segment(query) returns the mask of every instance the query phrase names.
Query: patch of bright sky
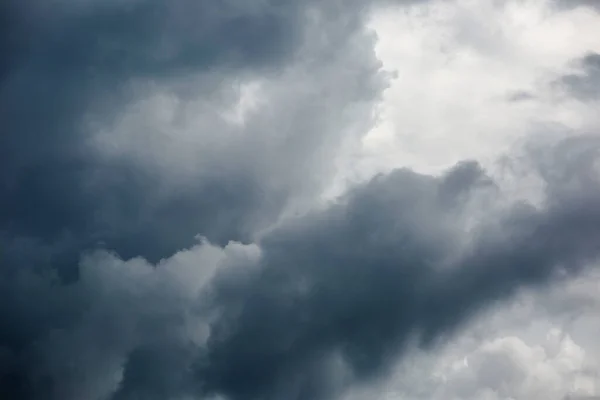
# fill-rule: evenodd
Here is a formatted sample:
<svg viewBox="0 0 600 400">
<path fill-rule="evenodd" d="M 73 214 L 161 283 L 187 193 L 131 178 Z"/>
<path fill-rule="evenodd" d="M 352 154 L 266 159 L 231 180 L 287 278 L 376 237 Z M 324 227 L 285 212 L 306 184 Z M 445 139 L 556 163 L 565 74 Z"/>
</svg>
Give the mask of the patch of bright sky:
<svg viewBox="0 0 600 400">
<path fill-rule="evenodd" d="M 543 137 L 551 134 L 586 131 L 599 124 L 599 119 L 593 107 L 570 98 L 552 84 L 559 76 L 574 71 L 573 60 L 592 51 L 600 51 L 600 15 L 588 8 L 581 7 L 566 11 L 558 11 L 549 0 L 495 1 L 491 0 L 431 1 L 408 8 L 387 9 L 375 14 L 370 25 L 379 37 L 376 52 L 386 70 L 394 72 L 395 77 L 383 98 L 378 125 L 363 139 L 363 146 L 356 158 L 355 174 L 362 177 L 401 166 L 409 166 L 423 172 L 434 173 L 462 159 L 477 159 L 487 166 L 517 142 L 533 135 Z"/>
</svg>

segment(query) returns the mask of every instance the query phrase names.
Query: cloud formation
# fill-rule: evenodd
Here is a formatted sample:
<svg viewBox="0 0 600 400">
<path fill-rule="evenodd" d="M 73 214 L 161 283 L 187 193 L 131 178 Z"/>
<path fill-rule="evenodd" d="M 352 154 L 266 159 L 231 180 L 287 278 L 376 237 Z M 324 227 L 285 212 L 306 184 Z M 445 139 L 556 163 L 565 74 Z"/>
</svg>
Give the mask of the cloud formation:
<svg viewBox="0 0 600 400">
<path fill-rule="evenodd" d="M 574 279 L 566 279 L 543 290 L 521 289 L 509 302 L 500 303 L 483 312 L 471 323 L 465 325 L 445 345 L 433 352 L 408 351 L 391 375 L 374 384 L 352 390 L 344 399 L 349 400 L 378 399 L 456 399 L 485 398 L 497 400 L 520 399 L 542 400 L 550 398 L 565 399 L 578 399 L 593 398 L 597 392 L 599 348 L 595 335 L 600 322 L 597 311 L 599 277 L 597 267 Z"/>
<path fill-rule="evenodd" d="M 534 286 L 577 273 L 598 255 L 599 217 L 595 205 L 599 199 L 598 182 L 591 163 L 583 163 L 579 149 L 562 144 L 547 180 L 546 203 L 539 209 L 518 204 L 493 208 L 486 204 L 485 217 L 468 231 L 466 219 L 499 194 L 475 163 L 462 163 L 438 179 L 402 169 L 359 186 L 327 209 L 288 221 L 266 234 L 257 245 L 231 244 L 224 248 L 203 243 L 152 266 L 141 258 L 124 261 L 103 251 L 84 258 L 79 283 L 58 287 L 49 280 L 20 273 L 2 293 L 10 294 L 12 307 L 3 312 L 5 342 L 11 369 L 25 384 L 11 395 L 23 398 L 106 398 L 125 399 L 220 395 L 230 399 L 257 398 L 337 398 L 351 382 L 366 382 L 381 375 L 413 339 L 426 348 L 436 344 L 478 311 L 526 286 Z"/>
<path fill-rule="evenodd" d="M 600 54 L 594 53 L 590 53 L 578 62 L 583 73 L 579 74 L 570 74 L 562 77 L 561 81 L 574 96 L 583 100 L 596 100 L 600 95 Z"/>
<path fill-rule="evenodd" d="M 366 27 L 372 7 L 406 6 L 413 2 L 269 1 L 255 3 L 134 0 L 91 2 L 4 2 L 1 11 L 0 50 L 8 54 L 0 63 L 0 246 L 0 398 L 50 400 L 219 399 L 337 399 L 387 376 L 406 353 L 441 348 L 474 319 L 525 288 L 536 291 L 591 271 L 599 256 L 600 223 L 597 137 L 579 134 L 550 144 L 530 143 L 521 160 L 513 152 L 504 156 L 527 170 L 527 175 L 511 174 L 517 186 L 535 175 L 541 202 L 516 201 L 497 178 L 476 161 L 464 160 L 438 174 L 421 173 L 401 167 L 347 187 L 332 201 L 321 200 L 377 122 L 377 109 L 391 78 L 376 55 L 376 37 Z M 522 338 L 509 336 L 490 339 L 472 351 L 471 358 L 481 371 L 477 376 L 454 374 L 467 398 L 480 396 L 479 382 L 499 396 L 530 396 L 533 389 L 523 386 L 511 394 L 490 379 L 498 371 L 484 366 L 503 364 L 505 383 L 523 379 L 513 370 L 525 360 L 548 370 L 579 372 L 580 365 L 564 369 L 559 355 L 532 350 Z M 594 55 L 583 59 L 586 76 L 562 78 L 575 96 L 581 96 L 594 78 Z M 471 23 L 455 37 L 466 41 Z M 432 2 L 438 11 L 452 6 Z"/>
<path fill-rule="evenodd" d="M 179 2 L 168 4 L 156 1 L 58 3 L 50 9 L 37 2 L 26 4 L 7 2 L 3 14 L 11 23 L 3 27 L 3 46 L 12 51 L 4 58 L 0 116 L 5 134 L 1 137 L 1 229 L 12 241 L 16 236 L 32 245 L 65 254 L 102 243 L 126 257 L 142 255 L 155 261 L 191 244 L 198 233 L 224 244 L 231 239 L 248 240 L 252 232 L 277 217 L 294 191 L 310 191 L 319 174 L 327 177 L 329 166 L 323 150 L 339 146 L 350 130 L 363 131 L 369 124 L 371 108 L 385 84 L 372 50 L 372 40 L 359 23 L 364 16 L 359 8 L 345 8 L 334 2 L 317 6 L 309 2 L 284 2 L 244 5 L 237 2 Z M 242 125 L 236 120 L 245 87 L 255 83 L 262 88 L 258 95 L 268 106 L 249 114 Z"/>
</svg>

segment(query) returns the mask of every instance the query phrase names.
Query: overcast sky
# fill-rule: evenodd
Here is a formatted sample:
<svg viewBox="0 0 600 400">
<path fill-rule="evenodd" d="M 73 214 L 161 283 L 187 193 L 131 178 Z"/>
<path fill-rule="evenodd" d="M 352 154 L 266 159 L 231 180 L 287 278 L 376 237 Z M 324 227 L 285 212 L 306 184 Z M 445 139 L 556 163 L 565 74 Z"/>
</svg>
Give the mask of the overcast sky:
<svg viewBox="0 0 600 400">
<path fill-rule="evenodd" d="M 600 113 L 600 5 L 594 0 L 60 0 L 4 0 L 0 8 L 0 399 L 34 400 L 571 400 L 600 398 Z"/>
</svg>

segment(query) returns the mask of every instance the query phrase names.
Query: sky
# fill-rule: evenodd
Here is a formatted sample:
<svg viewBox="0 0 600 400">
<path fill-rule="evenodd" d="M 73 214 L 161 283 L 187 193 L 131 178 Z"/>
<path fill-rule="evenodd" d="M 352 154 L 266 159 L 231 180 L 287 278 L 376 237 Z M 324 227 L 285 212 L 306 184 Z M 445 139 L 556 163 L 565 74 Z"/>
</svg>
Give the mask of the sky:
<svg viewBox="0 0 600 400">
<path fill-rule="evenodd" d="M 600 156 L 600 3 L 593 0 L 64 0 L 4 0 L 0 8 L 0 399 L 36 400 L 600 400 Z"/>
</svg>

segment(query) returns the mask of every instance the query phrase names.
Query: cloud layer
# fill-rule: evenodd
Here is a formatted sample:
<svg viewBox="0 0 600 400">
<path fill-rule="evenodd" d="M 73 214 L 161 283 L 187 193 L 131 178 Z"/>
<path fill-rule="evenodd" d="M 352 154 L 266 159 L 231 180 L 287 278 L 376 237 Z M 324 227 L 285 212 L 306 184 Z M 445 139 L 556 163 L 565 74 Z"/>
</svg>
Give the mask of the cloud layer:
<svg viewBox="0 0 600 400">
<path fill-rule="evenodd" d="M 374 168 L 386 171 L 354 183 L 339 181 L 357 171 L 352 158 L 364 153 L 365 138 L 377 136 L 380 119 L 391 111 L 380 102 L 399 97 L 398 75 L 390 74 L 374 33 L 368 28 L 381 10 L 447 17 L 472 9 L 469 3 L 410 2 L 268 1 L 253 3 L 134 0 L 91 2 L 5 2 L 0 9 L 0 88 L 0 332 L 0 397 L 9 399 L 114 400 L 155 399 L 323 399 L 354 398 L 393 374 L 400 361 L 450 347 L 471 325 L 527 289 L 537 294 L 540 308 L 562 302 L 543 295 L 551 288 L 593 273 L 600 251 L 600 186 L 597 161 L 600 142 L 590 129 L 539 141 L 535 134 L 503 156 L 513 168 L 502 178 L 485 163 L 466 159 L 428 174 L 409 168 Z M 426 396 L 437 398 L 523 398 L 567 394 L 559 374 L 581 374 L 588 367 L 572 339 L 533 347 L 513 332 L 464 347 L 473 369 L 446 369 L 441 360 L 437 366 L 453 383 Z M 570 63 L 580 70 L 570 73 L 560 65 L 526 96 L 502 98 L 508 104 L 564 96 L 578 104 L 555 103 L 573 110 L 587 110 L 597 99 L 597 53 L 590 50 Z M 446 122 L 424 122 L 421 112 L 431 99 L 424 93 L 411 119 L 404 104 L 391 125 L 423 128 L 423 138 Z M 474 17 L 449 19 L 462 28 L 452 38 L 479 52 L 480 43 L 471 43 Z M 440 75 L 432 69 L 407 67 L 397 72 L 420 79 Z M 524 363 L 544 372 L 553 387 L 531 381 Z M 535 183 L 536 200 L 517 198 L 512 189 Z M 530 1 L 523 10 L 548 9 L 555 3 Z M 461 62 L 449 64 L 446 70 L 464 74 Z M 440 112 L 453 128 L 458 114 Z M 427 37 L 429 28 L 420 27 L 414 37 Z M 415 96 L 415 87 L 407 81 L 405 94 Z M 419 60 L 435 63 L 423 49 Z M 405 393 L 420 391 L 406 383 Z M 549 66 L 554 57 L 539 55 Z"/>
<path fill-rule="evenodd" d="M 561 144 L 552 160 L 555 167 L 548 175 L 545 205 L 540 209 L 519 204 L 494 207 L 499 192 L 474 162 L 459 165 L 440 178 L 399 170 L 362 185 L 326 209 L 293 219 L 268 232 L 257 245 L 231 244 L 224 248 L 203 243 L 152 266 L 141 258 L 126 261 L 104 252 L 88 255 L 82 262 L 80 280 L 71 286 L 58 286 L 46 277 L 20 273 L 7 282 L 3 292 L 12 305 L 3 314 L 7 358 L 23 384 L 13 396 L 57 398 L 102 398 L 113 394 L 114 398 L 181 398 L 185 395 L 223 395 L 230 399 L 255 398 L 331 398 L 341 394 L 348 384 L 373 379 L 389 368 L 405 346 L 415 340 L 423 346 L 431 347 L 483 308 L 514 293 L 523 286 L 543 284 L 575 274 L 598 257 L 599 222 L 596 207 L 600 194 L 593 164 L 582 162 L 581 148 Z M 477 225 L 468 229 L 467 217 L 478 211 L 483 215 Z"/>
</svg>

